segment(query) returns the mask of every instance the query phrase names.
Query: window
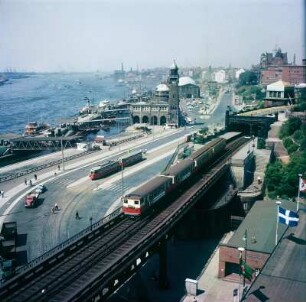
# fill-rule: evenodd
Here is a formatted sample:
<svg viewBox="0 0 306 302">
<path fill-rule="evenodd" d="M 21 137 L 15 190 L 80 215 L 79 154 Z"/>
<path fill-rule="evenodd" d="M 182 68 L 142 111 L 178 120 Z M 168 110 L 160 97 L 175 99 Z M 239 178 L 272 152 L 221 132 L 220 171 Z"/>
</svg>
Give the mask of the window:
<svg viewBox="0 0 306 302">
<path fill-rule="evenodd" d="M 139 203 L 139 200 L 135 200 L 134 203 L 136 205 L 140 204 Z"/>
</svg>

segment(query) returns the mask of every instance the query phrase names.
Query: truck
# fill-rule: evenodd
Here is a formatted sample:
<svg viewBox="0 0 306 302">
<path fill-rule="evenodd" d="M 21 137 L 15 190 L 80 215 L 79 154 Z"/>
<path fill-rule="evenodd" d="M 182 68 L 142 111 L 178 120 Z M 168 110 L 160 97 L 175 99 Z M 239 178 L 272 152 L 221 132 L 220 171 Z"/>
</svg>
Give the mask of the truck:
<svg viewBox="0 0 306 302">
<path fill-rule="evenodd" d="M 1 256 L 7 259 L 14 259 L 16 254 L 16 250 L 17 230 L 17 222 L 4 222 L 1 229 L 0 251 Z"/>
<path fill-rule="evenodd" d="M 33 208 L 37 206 L 40 193 L 35 191 L 32 192 L 26 195 L 25 200 L 25 204 L 23 205 L 27 208 Z"/>
</svg>

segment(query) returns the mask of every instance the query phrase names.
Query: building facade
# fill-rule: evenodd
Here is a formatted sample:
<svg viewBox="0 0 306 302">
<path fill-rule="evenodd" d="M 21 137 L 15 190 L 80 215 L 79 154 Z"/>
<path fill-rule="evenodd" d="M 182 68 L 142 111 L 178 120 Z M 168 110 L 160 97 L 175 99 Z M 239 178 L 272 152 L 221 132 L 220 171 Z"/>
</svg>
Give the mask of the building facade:
<svg viewBox="0 0 306 302">
<path fill-rule="evenodd" d="M 147 123 L 153 125 L 168 125 L 171 127 L 180 127 L 180 118 L 179 95 L 179 77 L 178 68 L 175 61 L 170 68 L 170 70 L 166 84 L 161 84 L 157 86 L 155 92 L 154 97 L 146 102 L 138 102 L 130 104 L 130 109 L 132 116 L 133 123 Z"/>
<path fill-rule="evenodd" d="M 224 83 L 226 80 L 226 72 L 224 70 L 220 70 L 214 73 L 214 80 L 218 83 Z"/>
<path fill-rule="evenodd" d="M 264 70 L 261 71 L 261 76 L 260 81 L 261 85 L 268 85 L 274 82 L 281 80 L 285 82 L 287 82 L 292 85 L 297 85 L 301 83 L 305 83 L 306 81 L 306 60 L 303 60 L 303 65 L 296 65 L 274 66 L 269 66 Z"/>
<path fill-rule="evenodd" d="M 170 72 L 168 77 L 167 84 L 169 88 L 169 96 L 168 103 L 169 111 L 168 120 L 168 124 L 172 126 L 179 126 L 179 110 L 180 112 L 179 103 L 179 86 L 178 88 L 179 81 L 179 77 L 178 68 L 175 62 L 175 60 L 170 68 Z"/>
<path fill-rule="evenodd" d="M 180 77 L 179 80 L 179 93 L 180 97 L 185 98 L 199 98 L 200 96 L 200 89 L 199 87 L 192 78 L 188 77 Z"/>
<path fill-rule="evenodd" d="M 264 53 L 261 55 L 259 67 L 260 67 L 260 83 L 265 86 L 278 81 L 281 80 L 290 84 L 295 85 L 306 82 L 306 59 L 302 60 L 302 64 L 298 65 L 296 64 L 294 59 L 293 63 L 288 63 L 287 53 L 283 53 L 280 48 L 276 50 L 275 54 L 271 53 Z"/>
<path fill-rule="evenodd" d="M 138 123 L 142 123 L 154 125 L 166 125 L 168 122 L 168 117 L 169 113 L 168 102 L 156 102 L 153 101 L 149 102 L 140 102 L 132 104 L 131 105 L 131 110 L 132 114 L 133 124 Z"/>
<path fill-rule="evenodd" d="M 266 97 L 264 101 L 264 103 L 265 107 L 269 107 L 286 105 L 290 105 L 294 104 L 294 86 L 286 82 L 280 80 L 267 86 L 266 93 Z"/>
</svg>

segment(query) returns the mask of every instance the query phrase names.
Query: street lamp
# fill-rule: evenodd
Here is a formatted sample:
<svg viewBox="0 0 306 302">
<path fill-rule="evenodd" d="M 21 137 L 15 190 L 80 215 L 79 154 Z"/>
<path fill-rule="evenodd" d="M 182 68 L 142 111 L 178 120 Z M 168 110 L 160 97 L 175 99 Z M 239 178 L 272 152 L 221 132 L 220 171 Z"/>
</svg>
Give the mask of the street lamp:
<svg viewBox="0 0 306 302">
<path fill-rule="evenodd" d="M 90 222 L 90 229 L 92 232 L 92 223 L 93 219 L 92 216 L 89 218 Z"/>
<path fill-rule="evenodd" d="M 243 237 L 244 238 L 242 238 L 245 244 L 244 243 L 245 247 L 244 246 L 245 253 L 244 261 L 246 264 L 247 260 L 247 242 L 248 238 L 247 234 L 247 230 L 246 229 Z M 243 275 L 243 287 L 245 287 L 245 275 Z"/>
<path fill-rule="evenodd" d="M 122 158 L 120 159 L 119 160 L 121 167 L 121 196 L 123 199 L 124 195 L 124 169 L 123 162 Z"/>
<path fill-rule="evenodd" d="M 242 267 L 241 269 L 242 261 L 242 254 L 244 250 L 245 252 L 245 248 L 243 247 L 238 247 L 239 255 L 239 281 L 238 296 L 238 300 L 240 301 L 242 296 L 241 287 L 242 280 L 241 279 Z"/>
<path fill-rule="evenodd" d="M 61 147 L 62 159 L 62 163 L 63 171 L 65 171 L 64 160 L 64 155 L 63 144 L 62 140 L 63 140 L 61 136 Z"/>
<path fill-rule="evenodd" d="M 302 179 L 301 181 L 302 175 L 303 174 L 298 174 L 299 178 L 298 187 L 298 191 L 297 206 L 297 213 L 299 209 L 300 195 L 300 188 L 301 190 L 300 186 Z"/>
</svg>

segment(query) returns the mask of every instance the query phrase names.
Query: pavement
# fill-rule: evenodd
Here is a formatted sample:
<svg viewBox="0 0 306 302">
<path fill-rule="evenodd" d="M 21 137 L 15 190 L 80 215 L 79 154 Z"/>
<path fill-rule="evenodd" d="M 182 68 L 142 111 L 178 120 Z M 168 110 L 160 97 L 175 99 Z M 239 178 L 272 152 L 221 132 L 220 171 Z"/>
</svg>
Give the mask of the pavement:
<svg viewBox="0 0 306 302">
<path fill-rule="evenodd" d="M 141 148 L 143 144 L 152 141 L 152 136 L 148 136 L 137 140 L 128 142 L 112 148 L 110 151 L 108 147 L 106 148 L 91 154 L 65 163 L 64 171 L 62 166 L 62 164 L 59 171 L 57 166 L 29 174 L 23 177 L 19 177 L 9 181 L 4 182 L 0 184 L 0 190 L 4 191 L 4 197 L 0 199 L 0 225 L 2 225 L 7 215 L 11 212 L 14 207 L 25 195 L 33 190 L 33 186 L 39 184 L 43 184 L 50 180 L 54 179 L 60 175 L 64 175 L 82 166 L 91 165 L 94 163 L 115 155 L 132 148 Z M 48 161 L 62 158 L 62 152 L 56 152 L 54 153 L 38 157 L 28 160 L 20 162 L 0 168 L 0 173 L 6 172 L 7 173 L 11 171 L 13 173 L 16 169 L 20 170 L 25 169 L 30 166 L 40 165 Z M 164 129 L 163 127 L 155 126 L 155 139 L 156 139 L 170 135 L 179 130 L 175 129 Z M 64 155 L 67 156 L 80 152 L 75 149 L 68 149 L 64 151 Z M 35 173 L 39 176 L 36 182 L 34 176 Z M 28 186 L 25 185 L 25 177 L 27 180 Z M 29 184 L 30 179 L 32 182 L 32 188 Z"/>
<path fill-rule="evenodd" d="M 207 263 L 200 275 L 197 279 L 198 283 L 198 293 L 196 296 L 188 294 L 180 301 L 185 302 L 195 302 L 193 301 L 202 302 L 211 302 L 238 301 L 238 297 L 233 297 L 233 292 L 235 289 L 242 290 L 242 285 L 234 281 L 239 281 L 239 278 L 237 279 L 234 278 L 231 282 L 218 278 L 217 273 L 218 273 L 219 257 L 219 246 L 218 246 Z M 220 242 L 224 243 L 228 242 L 234 232 L 231 232 L 224 235 L 224 236 Z"/>
</svg>

